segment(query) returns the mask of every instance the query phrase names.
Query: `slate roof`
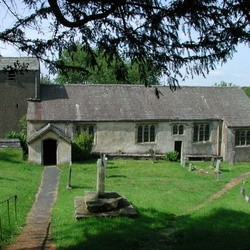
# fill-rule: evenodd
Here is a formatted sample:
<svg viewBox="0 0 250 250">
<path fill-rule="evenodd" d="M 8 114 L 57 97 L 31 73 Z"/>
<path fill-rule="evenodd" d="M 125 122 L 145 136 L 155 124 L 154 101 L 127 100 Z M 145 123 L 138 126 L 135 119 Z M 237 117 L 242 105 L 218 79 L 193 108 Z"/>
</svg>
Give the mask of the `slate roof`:
<svg viewBox="0 0 250 250">
<path fill-rule="evenodd" d="M 34 121 L 85 121 L 89 122 L 104 121 L 157 121 L 162 120 L 166 121 L 187 120 L 224 120 L 228 126 L 237 127 L 250 127 L 250 100 L 240 87 L 183 87 L 173 92 L 166 86 L 159 86 L 157 87 L 161 93 L 159 98 L 155 95 L 155 91 L 154 87 L 148 88 L 142 85 L 86 85 L 41 85 L 41 102 L 29 102 L 27 120 Z"/>
<path fill-rule="evenodd" d="M 20 64 L 26 63 L 24 64 L 28 63 L 28 70 L 38 70 L 40 69 L 39 60 L 37 58 L 33 57 L 0 57 L 0 70 L 2 70 L 8 65 L 14 65 L 18 60 Z"/>
<path fill-rule="evenodd" d="M 49 131 L 52 131 L 57 134 L 57 135 L 70 143 L 71 143 L 71 139 L 68 137 L 60 130 L 56 127 L 49 123 L 50 124 L 48 124 L 44 127 L 38 131 L 34 134 L 33 135 L 33 136 L 29 138 L 28 143 L 32 143 L 31 142 L 36 140 L 36 139 L 41 137 L 44 134 Z"/>
</svg>

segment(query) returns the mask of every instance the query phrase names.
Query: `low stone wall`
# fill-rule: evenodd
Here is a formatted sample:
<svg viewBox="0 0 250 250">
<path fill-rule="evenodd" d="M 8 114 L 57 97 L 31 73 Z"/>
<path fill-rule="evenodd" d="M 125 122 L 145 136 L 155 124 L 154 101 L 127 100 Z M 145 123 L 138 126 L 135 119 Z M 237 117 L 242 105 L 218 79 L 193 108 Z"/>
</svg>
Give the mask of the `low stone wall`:
<svg viewBox="0 0 250 250">
<path fill-rule="evenodd" d="M 18 149 L 22 149 L 20 144 L 20 140 L 18 139 L 0 139 L 0 148 L 9 148 Z"/>
</svg>

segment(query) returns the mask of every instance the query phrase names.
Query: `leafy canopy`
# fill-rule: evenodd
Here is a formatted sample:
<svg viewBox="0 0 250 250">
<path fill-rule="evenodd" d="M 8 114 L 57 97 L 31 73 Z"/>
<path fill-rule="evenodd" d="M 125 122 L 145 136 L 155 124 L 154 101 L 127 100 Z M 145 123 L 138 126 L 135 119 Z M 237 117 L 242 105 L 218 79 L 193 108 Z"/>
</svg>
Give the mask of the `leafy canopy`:
<svg viewBox="0 0 250 250">
<path fill-rule="evenodd" d="M 58 71 L 57 76 L 55 80 L 56 83 L 65 84 L 82 84 L 86 83 L 99 84 L 140 84 L 141 82 L 140 76 L 138 72 L 139 65 L 136 63 L 132 64 L 129 62 L 125 62 L 120 58 L 113 56 L 108 63 L 105 59 L 105 52 L 103 51 L 94 50 L 95 59 L 90 55 L 84 47 L 82 47 L 80 43 L 76 43 L 76 47 L 71 47 L 63 51 L 60 58 L 66 66 L 74 67 L 84 67 L 85 71 L 76 71 L 71 69 L 66 68 Z M 150 68 L 145 65 L 145 71 L 147 83 L 151 85 L 159 84 L 159 79 L 160 73 L 158 69 L 154 69 Z M 93 65 L 92 60 L 96 60 L 96 64 Z"/>
<path fill-rule="evenodd" d="M 144 72 L 145 65 L 155 67 L 168 76 L 168 83 L 174 87 L 178 84 L 176 77 L 186 78 L 189 74 L 192 78 L 193 74 L 205 74 L 216 67 L 217 63 L 224 63 L 234 54 L 237 44 L 242 43 L 249 44 L 250 26 L 250 0 L 244 0 L 131 0 L 99 0 L 95 1 L 87 0 L 24 0 L 18 3 L 13 0 L 0 1 L 0 8 L 6 16 L 11 16 L 14 21 L 11 25 L 1 27 L 0 34 L 0 41 L 11 44 L 20 50 L 38 57 L 46 62 L 52 72 L 56 69 L 65 69 L 65 63 L 59 59 L 59 54 L 78 40 L 93 58 L 92 63 L 96 65 L 95 49 L 105 51 L 107 61 L 115 57 L 138 63 L 141 82 L 147 82 Z M 77 70 L 84 70 L 84 67 L 71 67 Z"/>
</svg>

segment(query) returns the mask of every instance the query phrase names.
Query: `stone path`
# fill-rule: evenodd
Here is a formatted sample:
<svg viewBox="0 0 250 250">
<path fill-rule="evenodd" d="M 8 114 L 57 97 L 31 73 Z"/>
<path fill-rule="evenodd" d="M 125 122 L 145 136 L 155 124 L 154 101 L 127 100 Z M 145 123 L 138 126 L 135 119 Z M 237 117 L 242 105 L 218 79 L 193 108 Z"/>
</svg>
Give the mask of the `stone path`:
<svg viewBox="0 0 250 250">
<path fill-rule="evenodd" d="M 36 199 L 31 210 L 28 215 L 27 221 L 27 225 L 23 229 L 21 234 L 16 239 L 17 242 L 7 247 L 7 250 L 19 250 L 30 249 L 34 250 L 43 249 L 56 249 L 55 245 L 52 244 L 50 237 L 50 226 L 51 214 L 53 206 L 56 200 L 57 194 L 57 189 L 59 180 L 59 176 L 60 170 L 55 166 L 46 166 L 44 170 L 43 176 L 39 190 L 37 194 Z"/>
<path fill-rule="evenodd" d="M 193 209 L 192 210 L 191 212 L 194 212 L 206 206 L 206 205 L 214 200 L 219 198 L 225 193 L 229 190 L 233 188 L 235 186 L 239 184 L 244 180 L 248 178 L 250 176 L 250 172 L 246 172 L 248 173 L 243 174 L 240 176 L 234 178 L 228 183 L 226 185 L 222 190 L 217 193 L 213 195 L 206 201 Z M 239 193 L 240 195 L 240 190 Z"/>
</svg>

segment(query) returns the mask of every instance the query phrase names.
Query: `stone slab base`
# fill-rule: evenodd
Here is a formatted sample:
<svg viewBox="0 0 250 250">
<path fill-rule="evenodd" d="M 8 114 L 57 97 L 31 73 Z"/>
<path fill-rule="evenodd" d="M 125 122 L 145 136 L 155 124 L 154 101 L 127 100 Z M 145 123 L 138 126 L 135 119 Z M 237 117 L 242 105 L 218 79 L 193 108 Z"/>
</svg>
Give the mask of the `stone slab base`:
<svg viewBox="0 0 250 250">
<path fill-rule="evenodd" d="M 138 214 L 130 202 L 129 203 L 125 197 L 120 195 L 115 192 L 105 192 L 105 199 L 111 199 L 115 197 L 121 197 L 123 201 L 121 207 L 117 209 L 111 211 L 105 212 L 89 212 L 86 206 L 86 196 L 93 195 L 97 194 L 96 193 L 96 192 L 89 191 L 85 191 L 85 196 L 76 196 L 74 200 L 75 214 L 75 218 L 78 220 L 87 218 L 92 217 L 111 217 L 109 218 L 116 217 L 125 216 L 127 217 L 134 218 L 138 216 Z"/>
</svg>

